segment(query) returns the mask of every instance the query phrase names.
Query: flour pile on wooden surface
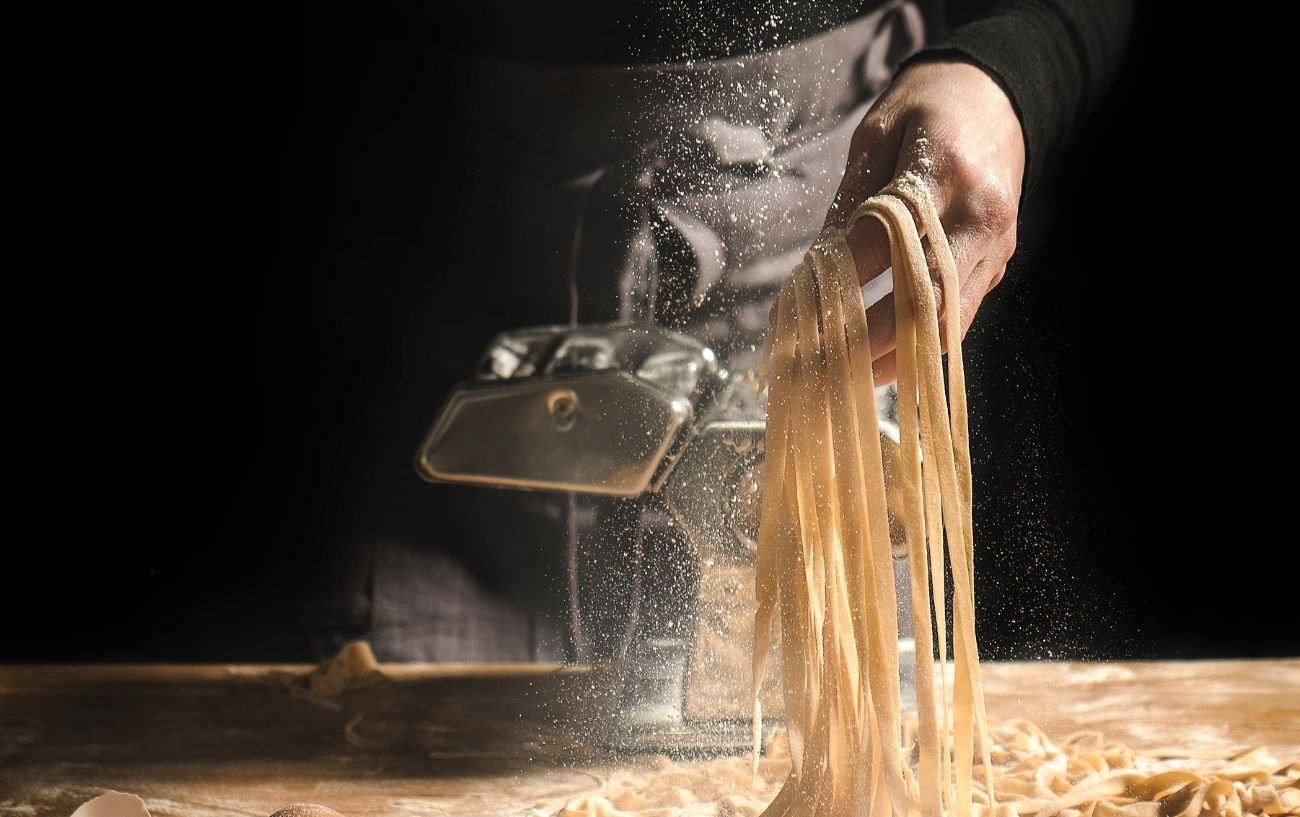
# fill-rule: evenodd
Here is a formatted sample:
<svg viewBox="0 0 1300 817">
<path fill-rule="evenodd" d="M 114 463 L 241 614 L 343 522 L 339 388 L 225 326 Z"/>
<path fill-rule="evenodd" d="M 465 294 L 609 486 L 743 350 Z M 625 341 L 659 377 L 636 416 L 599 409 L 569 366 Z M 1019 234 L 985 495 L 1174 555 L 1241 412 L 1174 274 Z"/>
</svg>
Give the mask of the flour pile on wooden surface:
<svg viewBox="0 0 1300 817">
<path fill-rule="evenodd" d="M 1079 732 L 1055 744 L 1030 722 L 1021 720 L 990 724 L 992 768 L 999 815 L 1033 815 L 1037 817 L 1254 817 L 1300 814 L 1300 760 L 1282 764 L 1263 749 L 1183 753 L 1137 753 L 1094 732 Z M 789 770 L 788 744 L 783 733 L 769 744 L 756 779 L 750 773 L 750 758 L 726 758 L 714 761 L 676 764 L 664 758 L 650 758 L 639 768 L 616 771 L 598 787 L 564 803 L 540 803 L 527 817 L 758 817 L 774 798 Z M 986 800 L 977 785 L 973 815 L 987 814 Z M 916 733 L 915 717 L 904 720 L 905 737 Z"/>
</svg>

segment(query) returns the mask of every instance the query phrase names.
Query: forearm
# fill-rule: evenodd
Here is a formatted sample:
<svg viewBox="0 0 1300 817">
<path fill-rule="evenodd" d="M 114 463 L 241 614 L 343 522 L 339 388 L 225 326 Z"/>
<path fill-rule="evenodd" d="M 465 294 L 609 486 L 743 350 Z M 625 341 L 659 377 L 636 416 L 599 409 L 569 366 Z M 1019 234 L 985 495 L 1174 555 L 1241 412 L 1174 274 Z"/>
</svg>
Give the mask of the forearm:
<svg viewBox="0 0 1300 817">
<path fill-rule="evenodd" d="M 955 28 L 947 38 L 915 55 L 909 62 L 958 55 L 981 66 L 1002 83 L 1021 122 L 1026 144 L 1025 189 L 1029 188 L 1041 173 L 1044 164 L 1069 137 L 1095 106 L 1118 67 L 1127 41 L 1132 17 L 1131 0 L 1007 0 L 991 7 L 987 12 Z"/>
</svg>

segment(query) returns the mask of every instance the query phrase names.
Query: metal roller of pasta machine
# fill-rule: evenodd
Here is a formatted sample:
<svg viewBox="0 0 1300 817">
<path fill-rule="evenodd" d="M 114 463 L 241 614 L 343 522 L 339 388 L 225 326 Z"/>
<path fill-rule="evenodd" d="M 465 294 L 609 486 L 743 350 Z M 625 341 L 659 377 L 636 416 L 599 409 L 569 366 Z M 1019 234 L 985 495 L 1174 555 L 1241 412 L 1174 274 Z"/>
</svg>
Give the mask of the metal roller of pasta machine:
<svg viewBox="0 0 1300 817">
<path fill-rule="evenodd" d="M 726 371 L 709 348 L 689 337 L 657 326 L 613 324 L 526 328 L 499 334 L 489 345 L 475 378 L 453 390 L 417 453 L 417 471 L 428 481 L 565 492 L 582 499 L 587 536 L 570 535 L 569 571 L 573 656 L 579 662 L 625 658 L 620 709 L 604 738 L 609 745 L 635 751 L 706 752 L 742 749 L 750 740 L 753 587 L 764 447 L 764 410 L 752 382 Z M 782 707 L 773 670 L 763 691 L 764 710 L 779 717 Z M 897 426 L 882 417 L 882 435 L 887 467 L 897 452 Z M 901 608 L 907 602 L 905 569 L 895 566 Z"/>
</svg>

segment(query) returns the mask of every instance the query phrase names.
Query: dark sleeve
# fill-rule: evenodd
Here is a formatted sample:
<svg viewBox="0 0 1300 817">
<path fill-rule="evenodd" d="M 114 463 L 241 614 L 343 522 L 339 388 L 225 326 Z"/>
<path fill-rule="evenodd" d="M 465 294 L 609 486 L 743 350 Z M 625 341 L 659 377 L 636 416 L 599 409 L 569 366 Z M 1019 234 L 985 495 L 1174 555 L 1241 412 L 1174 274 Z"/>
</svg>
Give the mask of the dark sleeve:
<svg viewBox="0 0 1300 817">
<path fill-rule="evenodd" d="M 1041 173 L 1044 163 L 1078 126 L 1095 105 L 1118 66 L 1127 41 L 1132 18 L 1131 0 L 1009 0 L 994 5 L 975 19 L 957 25 L 946 38 L 912 57 L 908 62 L 951 56 L 963 56 L 984 68 L 1002 83 L 1021 121 L 1026 141 L 1026 167 L 1024 189 L 1028 191 Z"/>
</svg>

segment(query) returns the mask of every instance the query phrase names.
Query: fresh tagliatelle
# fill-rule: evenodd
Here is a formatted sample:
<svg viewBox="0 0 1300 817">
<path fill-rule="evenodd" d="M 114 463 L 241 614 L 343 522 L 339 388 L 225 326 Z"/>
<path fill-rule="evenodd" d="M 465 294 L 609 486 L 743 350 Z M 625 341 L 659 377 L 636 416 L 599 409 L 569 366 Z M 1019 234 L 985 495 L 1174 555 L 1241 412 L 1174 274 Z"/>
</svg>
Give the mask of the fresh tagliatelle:
<svg viewBox="0 0 1300 817">
<path fill-rule="evenodd" d="M 688 764 L 654 761 L 652 768 L 615 774 L 599 789 L 557 806 L 542 805 L 533 814 L 569 817 L 867 817 L 1184 817 L 1300 814 L 1300 763 L 1281 764 L 1261 750 L 1212 758 L 1143 757 L 1094 733 L 1080 733 L 1056 745 L 1028 721 L 992 722 L 986 717 L 975 633 L 971 481 L 956 265 L 940 220 L 922 182 L 908 175 L 858 207 L 843 229 L 828 230 L 786 280 L 778 297 L 766 360 L 768 407 L 764 488 L 756 582 L 754 756 Z M 887 502 L 866 317 L 847 232 L 861 218 L 876 218 L 888 234 L 894 280 L 901 468 L 891 469 L 892 504 Z M 888 511 L 892 506 L 905 536 L 917 660 L 915 666 L 916 715 L 902 716 L 897 612 Z M 779 623 L 785 732 L 759 754 L 762 715 L 756 694 L 766 673 L 774 626 Z M 944 599 L 952 597 L 951 644 Z M 935 284 L 949 308 L 939 313 Z"/>
<path fill-rule="evenodd" d="M 955 308 L 941 322 L 933 282 L 937 280 L 953 305 L 958 304 L 956 263 L 924 186 L 905 179 L 859 206 L 843 230 L 828 231 L 795 269 L 779 293 L 767 360 L 768 406 L 763 512 L 758 553 L 754 679 L 763 679 L 774 619 L 780 621 L 786 723 L 792 762 L 790 777 L 765 814 L 775 817 L 883 815 L 968 816 L 975 808 L 996 809 L 974 624 L 972 502 L 960 330 Z M 907 552 L 917 655 L 932 655 L 932 627 L 940 634 L 939 657 L 947 660 L 944 560 L 953 575 L 953 683 L 927 660 L 915 662 L 918 724 L 915 767 L 902 757 L 898 631 L 891 542 L 868 328 L 848 233 L 860 218 L 877 218 L 888 236 L 894 278 L 901 469 L 890 476 Z M 945 390 L 940 331 L 950 352 Z M 982 795 L 974 792 L 977 757 Z M 756 736 L 762 720 L 755 695 Z M 935 266 L 932 275 L 923 234 Z"/>
</svg>

